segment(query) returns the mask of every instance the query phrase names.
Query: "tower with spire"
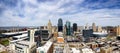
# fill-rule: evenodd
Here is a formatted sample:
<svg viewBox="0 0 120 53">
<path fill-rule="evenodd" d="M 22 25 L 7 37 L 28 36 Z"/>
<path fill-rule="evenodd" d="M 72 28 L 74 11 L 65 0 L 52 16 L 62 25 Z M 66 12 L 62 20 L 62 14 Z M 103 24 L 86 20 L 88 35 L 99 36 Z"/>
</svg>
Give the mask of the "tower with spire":
<svg viewBox="0 0 120 53">
<path fill-rule="evenodd" d="M 48 22 L 47 28 L 49 31 L 50 36 L 52 33 L 52 24 L 50 20 Z"/>
</svg>

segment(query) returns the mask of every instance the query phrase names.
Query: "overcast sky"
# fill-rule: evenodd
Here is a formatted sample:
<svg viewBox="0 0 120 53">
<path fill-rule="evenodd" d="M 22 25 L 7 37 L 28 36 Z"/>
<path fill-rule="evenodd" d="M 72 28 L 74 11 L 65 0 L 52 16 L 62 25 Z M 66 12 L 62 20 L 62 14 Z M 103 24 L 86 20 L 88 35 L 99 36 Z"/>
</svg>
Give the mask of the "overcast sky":
<svg viewBox="0 0 120 53">
<path fill-rule="evenodd" d="M 115 26 L 120 25 L 120 0 L 0 0 L 0 26 L 19 26 L 17 25 L 22 26 L 36 26 L 47 25 L 49 19 L 51 20 L 52 24 L 53 25 L 57 25 L 58 19 L 60 18 L 64 19 L 63 20 L 64 25 L 67 19 L 68 20 L 72 23 L 77 23 L 79 26 L 84 25 L 87 23 L 90 25 L 94 22 L 97 24 L 95 25 L 108 26 L 108 25 Z"/>
</svg>

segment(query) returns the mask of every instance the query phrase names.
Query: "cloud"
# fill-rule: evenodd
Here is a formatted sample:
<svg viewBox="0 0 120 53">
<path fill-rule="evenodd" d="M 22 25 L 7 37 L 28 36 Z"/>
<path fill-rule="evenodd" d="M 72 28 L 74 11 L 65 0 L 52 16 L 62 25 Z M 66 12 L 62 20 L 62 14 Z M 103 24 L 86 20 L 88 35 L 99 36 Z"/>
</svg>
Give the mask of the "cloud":
<svg viewBox="0 0 120 53">
<path fill-rule="evenodd" d="M 64 22 L 64 25 L 66 20 L 70 20 L 72 24 L 73 23 L 77 23 L 79 25 L 85 25 L 86 23 L 90 23 L 90 25 L 93 21 L 94 22 L 99 25 L 105 26 L 106 25 L 119 25 L 120 19 L 120 8 L 119 3 L 120 1 L 118 0 L 94 0 L 96 1 L 90 0 L 8 0 L 10 1 L 6 0 L 1 0 L 0 3 L 0 26 L 18 26 L 16 25 L 25 26 L 36 26 L 47 25 L 49 19 L 51 20 L 53 25 L 57 25 L 57 20 L 60 18 L 62 18 Z"/>
</svg>

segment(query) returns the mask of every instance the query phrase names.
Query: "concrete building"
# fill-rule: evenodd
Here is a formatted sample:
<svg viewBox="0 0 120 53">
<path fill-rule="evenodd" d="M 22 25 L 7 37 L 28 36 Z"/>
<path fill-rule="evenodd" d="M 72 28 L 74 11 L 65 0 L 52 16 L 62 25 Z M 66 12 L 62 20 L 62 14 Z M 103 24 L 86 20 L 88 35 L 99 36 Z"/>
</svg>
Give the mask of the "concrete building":
<svg viewBox="0 0 120 53">
<path fill-rule="evenodd" d="M 16 53 L 35 53 L 36 43 L 34 42 L 24 41 L 20 41 L 16 43 L 15 42 L 15 47 Z"/>
<path fill-rule="evenodd" d="M 36 49 L 37 53 L 53 53 L 53 43 L 51 41 L 47 41 L 46 44 L 40 47 L 39 47 Z"/>
<path fill-rule="evenodd" d="M 112 53 L 112 47 L 101 47 L 100 52 L 101 53 Z"/>
<path fill-rule="evenodd" d="M 24 41 L 21 39 L 16 40 L 12 41 L 10 41 L 10 46 L 11 50 L 15 51 L 15 53 L 35 53 L 36 49 L 35 51 L 36 45 L 36 43 L 34 41 L 34 34 L 35 30 L 29 30 L 28 33 L 29 41 Z"/>
<path fill-rule="evenodd" d="M 27 39 L 31 42 L 34 42 L 34 36 L 35 30 L 30 30 L 29 29 L 28 34 L 29 39 Z"/>
</svg>

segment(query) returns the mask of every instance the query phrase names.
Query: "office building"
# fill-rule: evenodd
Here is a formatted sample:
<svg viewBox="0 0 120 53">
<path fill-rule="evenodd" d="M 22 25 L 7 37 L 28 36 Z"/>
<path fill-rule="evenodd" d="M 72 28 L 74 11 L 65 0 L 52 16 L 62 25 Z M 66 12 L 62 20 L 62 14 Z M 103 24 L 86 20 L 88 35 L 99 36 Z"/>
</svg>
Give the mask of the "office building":
<svg viewBox="0 0 120 53">
<path fill-rule="evenodd" d="M 52 33 L 52 24 L 50 20 L 49 21 L 47 27 L 47 28 L 49 31 L 50 36 Z"/>
<path fill-rule="evenodd" d="M 71 25 L 70 21 L 66 21 L 66 35 L 71 35 Z"/>
<path fill-rule="evenodd" d="M 35 53 L 36 49 L 35 51 L 36 47 L 36 43 L 34 42 L 24 41 L 20 41 L 16 43 L 15 42 L 15 47 L 16 53 Z"/>
<path fill-rule="evenodd" d="M 41 46 L 41 38 L 40 31 L 38 30 L 36 31 L 35 32 L 34 37 L 36 44 L 37 47 Z"/>
<path fill-rule="evenodd" d="M 96 26 L 94 22 L 92 25 L 93 32 L 96 32 Z"/>
<path fill-rule="evenodd" d="M 28 33 L 29 41 L 17 41 L 15 44 L 14 42 L 15 48 L 16 53 L 35 53 L 36 49 L 35 51 L 36 46 L 36 42 L 34 42 L 34 36 L 35 30 L 33 29 L 31 30 L 29 30 Z M 13 46 L 13 48 L 14 48 L 14 47 Z"/>
<path fill-rule="evenodd" d="M 86 29 L 88 30 L 83 30 L 83 36 L 85 39 L 85 41 L 89 41 L 89 37 L 93 36 L 93 30 L 91 29 Z"/>
<path fill-rule="evenodd" d="M 73 23 L 73 32 L 77 32 L 77 24 L 75 23 Z"/>
<path fill-rule="evenodd" d="M 58 20 L 58 32 L 62 32 L 63 30 L 63 22 L 61 18 L 59 19 Z"/>
<path fill-rule="evenodd" d="M 39 32 L 41 39 L 45 41 L 50 40 L 48 39 L 52 36 L 50 34 L 49 36 L 49 31 L 47 30 L 39 30 Z"/>
</svg>

